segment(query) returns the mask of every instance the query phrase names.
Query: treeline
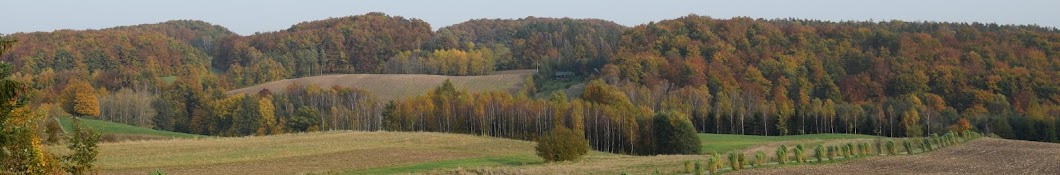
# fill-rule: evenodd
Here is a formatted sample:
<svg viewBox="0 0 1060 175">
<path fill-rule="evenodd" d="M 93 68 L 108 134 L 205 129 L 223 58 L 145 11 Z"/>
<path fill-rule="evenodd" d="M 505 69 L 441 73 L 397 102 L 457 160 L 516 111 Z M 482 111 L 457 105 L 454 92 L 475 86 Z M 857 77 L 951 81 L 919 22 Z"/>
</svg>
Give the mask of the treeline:
<svg viewBox="0 0 1060 175">
<path fill-rule="evenodd" d="M 668 95 L 684 87 L 706 87 L 713 101 L 710 113 L 693 113 L 693 118 L 698 118 L 697 126 L 701 131 L 719 133 L 762 134 L 854 133 L 914 137 L 944 132 L 960 119 L 968 119 L 978 132 L 999 133 L 1002 137 L 1056 142 L 1060 112 L 1060 85 L 1057 73 L 1060 68 L 1060 33 L 1056 29 L 1031 26 L 1001 26 L 994 24 L 974 24 L 893 21 L 887 22 L 829 22 L 787 19 L 769 20 L 742 18 L 722 20 L 692 15 L 638 26 L 624 32 L 615 59 L 603 67 L 598 77 L 623 87 L 634 104 L 668 110 L 664 102 L 676 96 L 679 101 L 690 101 L 686 95 Z"/>
<path fill-rule="evenodd" d="M 588 85 L 584 94 L 571 100 L 562 92 L 554 93 L 545 99 L 528 98 L 526 90 L 515 95 L 504 92 L 472 93 L 455 89 L 451 83 L 447 81 L 442 85 L 426 95 L 389 102 L 384 109 L 383 116 L 386 130 L 395 131 L 422 131 L 456 133 L 461 133 L 528 140 L 536 140 L 542 135 L 557 127 L 569 128 L 584 135 L 592 149 L 606 152 L 649 155 L 680 152 L 669 149 L 674 145 L 659 145 L 663 143 L 678 142 L 669 137 L 681 130 L 668 127 L 658 133 L 653 130 L 655 125 L 667 126 L 671 123 L 680 126 L 681 121 L 688 122 L 686 126 L 691 127 L 690 119 L 682 114 L 667 113 L 657 120 L 667 121 L 660 124 L 652 119 L 656 112 L 650 108 L 634 106 L 625 95 L 615 87 L 606 84 L 601 81 L 594 81 Z M 698 152 L 698 147 L 694 149 L 684 149 L 683 153 L 691 151 Z M 665 137 L 663 142 L 659 142 L 657 137 Z M 689 128 L 687 135 L 694 131 Z M 683 140 L 679 142 L 692 142 Z"/>
<path fill-rule="evenodd" d="M 371 131 L 380 130 L 382 125 L 381 108 L 373 95 L 366 91 L 344 87 L 323 88 L 313 85 L 294 85 L 287 88 L 285 92 L 274 93 L 266 90 L 255 94 L 245 94 L 225 95 L 213 88 L 202 89 L 190 80 L 182 79 L 170 86 L 164 87 L 163 92 L 151 105 L 158 115 L 153 117 L 155 129 L 209 135 L 233 136 L 264 135 L 299 132 L 330 130 L 358 130 Z"/>
</svg>

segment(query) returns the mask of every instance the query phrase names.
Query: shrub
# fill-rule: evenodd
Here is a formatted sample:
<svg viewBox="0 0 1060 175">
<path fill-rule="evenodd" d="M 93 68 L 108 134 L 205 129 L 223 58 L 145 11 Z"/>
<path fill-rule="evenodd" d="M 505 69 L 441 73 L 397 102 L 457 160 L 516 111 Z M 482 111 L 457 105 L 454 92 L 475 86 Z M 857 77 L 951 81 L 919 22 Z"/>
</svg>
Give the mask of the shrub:
<svg viewBox="0 0 1060 175">
<path fill-rule="evenodd" d="M 744 165 L 748 163 L 744 153 L 739 153 L 738 156 L 738 160 L 740 163 L 738 164 L 739 168 L 740 169 L 744 169 Z"/>
<path fill-rule="evenodd" d="M 546 162 L 561 161 L 568 161 L 575 160 L 587 154 L 589 149 L 587 141 L 581 133 L 561 126 L 555 128 L 551 131 L 543 135 L 538 139 L 538 143 L 535 149 L 538 156 L 542 157 Z"/>
<path fill-rule="evenodd" d="M 847 154 L 851 157 L 855 157 L 859 156 L 856 154 L 859 152 L 856 148 L 853 143 L 847 143 L 846 145 L 848 152 Z"/>
<path fill-rule="evenodd" d="M 851 150 L 851 148 L 845 145 L 841 145 L 840 147 L 842 147 L 842 154 L 845 160 L 846 159 L 850 159 L 852 155 L 850 154 Z"/>
<path fill-rule="evenodd" d="M 766 160 L 766 155 L 764 152 L 758 151 L 755 155 L 755 162 L 754 160 L 756 167 L 761 166 L 765 164 Z"/>
<path fill-rule="evenodd" d="M 708 163 L 708 167 L 710 171 L 710 174 L 715 174 L 720 167 L 721 165 L 721 161 L 720 157 L 717 152 L 713 152 L 710 159 Z"/>
<path fill-rule="evenodd" d="M 45 123 L 46 127 L 45 133 L 46 132 L 47 137 L 45 141 L 49 144 L 57 144 L 61 142 L 63 132 L 61 127 L 57 119 L 53 118 L 48 118 Z"/>
<path fill-rule="evenodd" d="M 692 160 L 686 160 L 684 163 L 684 167 L 685 173 L 691 173 L 695 170 L 691 161 Z"/>
<path fill-rule="evenodd" d="M 896 149 L 894 141 L 890 140 L 889 139 L 886 143 L 886 148 L 889 154 L 892 155 L 897 155 L 897 149 Z"/>
<path fill-rule="evenodd" d="M 837 151 L 835 146 L 828 146 L 827 155 L 828 159 L 831 161 L 835 161 L 836 153 Z"/>
<path fill-rule="evenodd" d="M 806 157 L 804 151 L 804 147 L 801 145 L 796 145 L 795 149 L 793 151 L 796 161 L 796 162 L 801 163 L 805 163 L 805 161 Z"/>
<path fill-rule="evenodd" d="M 856 145 L 856 156 L 859 157 L 865 156 L 865 150 L 866 150 L 864 146 L 865 146 L 864 144 L 860 143 Z"/>
<path fill-rule="evenodd" d="M 94 163 L 99 152 L 97 143 L 100 140 L 101 134 L 91 129 L 82 127 L 80 119 L 74 118 L 73 121 L 73 132 L 68 141 L 71 144 L 67 146 L 73 153 L 72 155 L 64 156 L 63 159 L 64 167 L 66 171 L 72 174 L 93 174 L 94 170 Z"/>
<path fill-rule="evenodd" d="M 690 119 L 684 114 L 674 111 L 658 112 L 653 118 L 653 123 L 652 128 L 655 138 L 656 153 L 661 154 L 700 154 L 700 149 L 702 144 L 698 137 Z"/>
<path fill-rule="evenodd" d="M 824 161 L 824 157 L 825 157 L 824 153 L 825 153 L 823 145 L 818 145 L 818 146 L 815 150 L 816 163 L 817 161 L 818 163 Z"/>
<path fill-rule="evenodd" d="M 902 140 L 902 148 L 905 148 L 905 154 L 909 155 L 913 155 L 913 143 L 908 140 Z"/>
<path fill-rule="evenodd" d="M 861 154 L 866 155 L 871 155 L 872 151 L 870 150 L 872 149 L 870 144 L 868 143 L 861 143 L 862 146 L 863 144 L 863 153 Z"/>
<path fill-rule="evenodd" d="M 782 145 L 777 149 L 776 154 L 778 163 L 784 165 L 782 164 L 786 164 L 788 160 L 787 147 L 784 145 Z"/>
<path fill-rule="evenodd" d="M 739 161 L 737 153 L 729 153 L 728 156 L 729 163 L 732 170 L 738 170 L 739 168 L 740 161 Z"/>
<path fill-rule="evenodd" d="M 695 172 L 694 174 L 698 175 L 702 175 L 705 173 L 703 173 L 704 171 L 702 161 L 697 160 L 695 163 Z M 709 161 L 708 164 L 712 164 L 714 163 L 714 159 L 712 158 L 707 161 Z M 713 174 L 717 171 L 715 169 L 711 169 L 711 174 Z"/>
<path fill-rule="evenodd" d="M 880 155 L 885 153 L 883 151 L 884 145 L 881 139 L 877 138 L 875 141 L 875 155 Z"/>
</svg>

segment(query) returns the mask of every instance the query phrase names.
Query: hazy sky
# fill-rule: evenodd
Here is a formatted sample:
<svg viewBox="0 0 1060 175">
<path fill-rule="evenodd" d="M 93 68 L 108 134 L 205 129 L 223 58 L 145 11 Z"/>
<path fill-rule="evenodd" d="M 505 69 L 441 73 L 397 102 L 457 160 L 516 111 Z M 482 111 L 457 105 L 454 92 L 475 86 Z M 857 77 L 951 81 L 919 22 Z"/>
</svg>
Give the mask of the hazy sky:
<svg viewBox="0 0 1060 175">
<path fill-rule="evenodd" d="M 299 22 L 362 14 L 375 11 L 412 18 L 418 18 L 430 23 L 434 29 L 473 19 L 488 18 L 520 18 L 529 16 L 546 17 L 597 18 L 612 21 L 629 26 L 694 14 L 723 18 L 742 16 L 757 18 L 805 18 L 835 21 L 856 20 L 873 20 L 877 21 L 895 19 L 910 21 L 991 22 L 1005 24 L 1034 24 L 1052 27 L 1060 27 L 1060 1 L 1054 0 L 963 0 L 959 1 L 927 0 L 883 0 L 879 1 L 839 0 L 802 1 L 798 0 L 741 0 L 725 1 L 703 0 L 610 0 L 606 1 L 552 0 L 517 1 L 513 0 L 377 0 L 351 1 L 326 0 L 312 1 L 248 0 L 182 0 L 176 1 L 138 0 L 17 0 L 0 3 L 0 33 L 51 31 L 59 29 L 97 29 L 118 26 L 160 22 L 179 19 L 197 19 L 226 27 L 242 35 L 285 29 Z"/>
</svg>

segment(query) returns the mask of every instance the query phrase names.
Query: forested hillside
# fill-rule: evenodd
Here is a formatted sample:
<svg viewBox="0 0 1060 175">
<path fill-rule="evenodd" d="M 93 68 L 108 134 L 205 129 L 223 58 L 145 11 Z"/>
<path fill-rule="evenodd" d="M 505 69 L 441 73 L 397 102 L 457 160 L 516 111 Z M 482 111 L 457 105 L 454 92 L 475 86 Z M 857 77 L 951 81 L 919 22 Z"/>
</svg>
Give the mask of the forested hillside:
<svg viewBox="0 0 1060 175">
<path fill-rule="evenodd" d="M 372 13 L 362 15 L 304 22 L 285 30 L 238 36 L 222 27 L 199 21 L 178 21 L 95 30 L 17 33 L 4 36 L 3 40 L 18 40 L 0 59 L 12 63 L 15 73 L 8 78 L 26 83 L 34 89 L 30 105 L 51 116 L 71 115 L 98 116 L 105 120 L 177 132 L 230 136 L 259 135 L 322 130 L 399 130 L 457 132 L 532 140 L 557 126 L 580 130 L 595 150 L 654 155 L 653 114 L 664 113 L 687 117 L 699 132 L 768 135 L 785 135 L 819 133 L 854 133 L 913 138 L 952 131 L 973 130 L 1015 139 L 1060 142 L 1060 30 L 1038 26 L 927 22 L 837 22 L 791 19 L 717 19 L 693 15 L 630 27 L 603 20 L 558 18 L 477 19 L 432 31 L 430 25 L 419 19 Z M 338 87 L 293 86 L 278 93 L 267 91 L 231 96 L 223 92 L 281 79 L 346 73 L 397 74 L 484 75 L 496 71 L 528 68 L 541 70 L 520 92 L 468 92 L 445 85 L 423 96 L 381 102 L 371 91 Z M 561 80 L 587 84 L 582 95 L 575 97 L 537 90 Z"/>
</svg>

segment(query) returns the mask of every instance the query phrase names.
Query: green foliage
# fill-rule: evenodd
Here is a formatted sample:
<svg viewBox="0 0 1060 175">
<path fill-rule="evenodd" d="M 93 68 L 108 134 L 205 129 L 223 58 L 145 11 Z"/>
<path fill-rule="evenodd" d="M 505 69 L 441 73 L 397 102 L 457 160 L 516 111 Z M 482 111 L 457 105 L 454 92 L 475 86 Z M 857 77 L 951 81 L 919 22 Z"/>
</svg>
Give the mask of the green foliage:
<svg viewBox="0 0 1060 175">
<path fill-rule="evenodd" d="M 796 145 L 795 149 L 793 149 L 793 153 L 795 157 L 796 162 L 801 163 L 806 163 L 806 154 L 805 154 L 803 145 L 799 144 L 801 145 Z"/>
<path fill-rule="evenodd" d="M 788 163 L 789 156 L 787 147 L 785 145 L 781 145 L 776 151 L 776 155 L 778 163 L 783 165 Z"/>
<path fill-rule="evenodd" d="M 818 145 L 814 152 L 815 157 L 817 162 L 819 163 L 824 161 L 827 156 L 825 155 L 826 153 L 825 149 L 823 145 Z"/>
<path fill-rule="evenodd" d="M 571 161 L 579 159 L 582 156 L 586 155 L 589 151 L 588 142 L 581 133 L 564 127 L 556 127 L 551 131 L 543 135 L 538 139 L 538 143 L 535 149 L 538 156 L 544 158 L 547 162 L 560 161 Z"/>
<path fill-rule="evenodd" d="M 830 161 L 836 161 L 836 159 L 838 151 L 836 146 L 832 145 L 829 145 L 827 151 L 827 156 Z"/>
<path fill-rule="evenodd" d="M 739 170 L 741 165 L 741 164 L 738 153 L 733 152 L 728 154 L 728 160 L 731 170 Z"/>
<path fill-rule="evenodd" d="M 760 166 L 763 166 L 766 162 L 767 160 L 765 152 L 759 151 L 755 153 L 755 160 L 753 165 L 751 165 L 756 167 Z"/>
<path fill-rule="evenodd" d="M 704 170 L 704 167 L 702 161 L 697 160 L 695 163 L 695 167 L 694 174 L 699 175 L 703 175 L 706 170 Z M 714 174 L 715 173 L 717 169 L 715 166 L 717 163 L 713 157 L 708 160 L 708 163 L 710 174 Z"/>
<path fill-rule="evenodd" d="M 697 170 L 693 166 L 693 162 L 690 160 L 686 160 L 684 163 L 684 173 L 691 173 Z"/>
<path fill-rule="evenodd" d="M 886 143 L 886 149 L 888 154 L 891 155 L 897 155 L 898 153 L 896 146 L 893 140 L 888 140 Z"/>
<path fill-rule="evenodd" d="M 80 120 L 75 118 L 73 124 L 73 131 L 68 141 L 69 143 L 68 148 L 73 151 L 73 154 L 63 157 L 64 168 L 65 168 L 67 172 L 77 175 L 82 174 L 93 174 L 96 170 L 94 163 L 99 153 L 98 143 L 101 136 L 98 132 L 91 129 L 82 127 Z"/>
<path fill-rule="evenodd" d="M 46 127 L 45 130 L 47 137 L 45 140 L 46 143 L 51 144 L 57 144 L 61 142 L 63 133 L 62 127 L 58 121 L 54 118 L 48 118 L 45 122 Z"/>
<path fill-rule="evenodd" d="M 715 174 L 722 165 L 721 164 L 721 160 L 720 155 L 716 152 L 712 152 L 710 156 L 710 158 L 708 162 L 708 167 L 710 174 Z M 701 171 L 696 171 L 699 172 L 703 172 Z"/>
<path fill-rule="evenodd" d="M 653 130 L 656 142 L 655 145 L 656 153 L 663 154 L 699 154 L 702 143 L 697 135 L 692 123 L 686 115 L 675 111 L 664 111 L 656 114 L 653 118 Z"/>
</svg>

